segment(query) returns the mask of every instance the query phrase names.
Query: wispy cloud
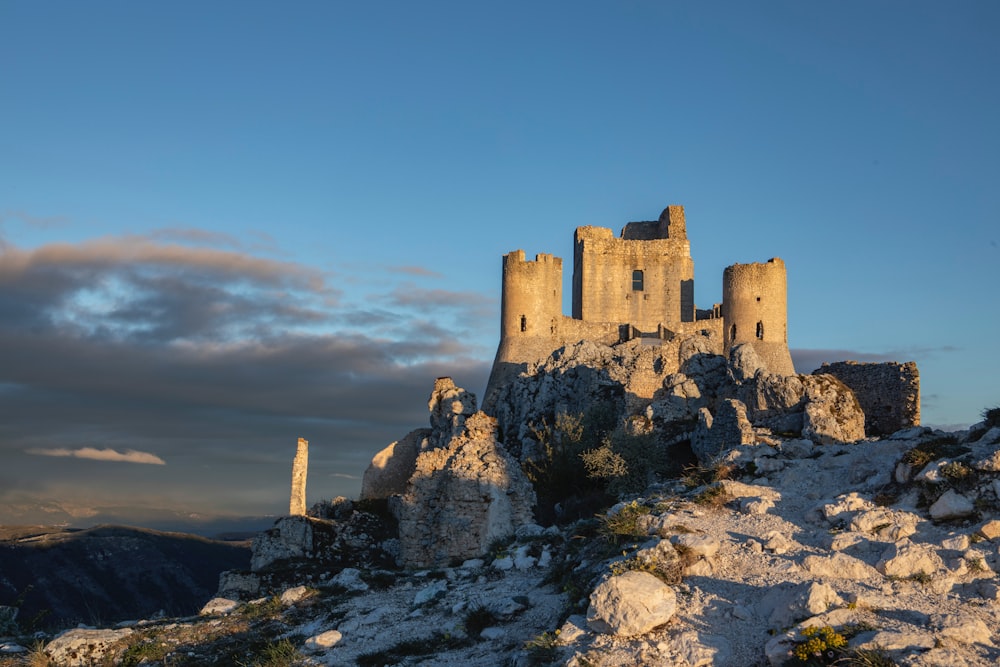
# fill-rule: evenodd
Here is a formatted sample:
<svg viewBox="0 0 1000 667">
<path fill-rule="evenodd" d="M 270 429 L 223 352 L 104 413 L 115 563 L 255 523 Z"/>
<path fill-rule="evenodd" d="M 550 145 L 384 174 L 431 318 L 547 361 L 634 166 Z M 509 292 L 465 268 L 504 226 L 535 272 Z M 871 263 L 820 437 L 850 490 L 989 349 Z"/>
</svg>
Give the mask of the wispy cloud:
<svg viewBox="0 0 1000 667">
<path fill-rule="evenodd" d="M 442 278 L 443 274 L 424 267 L 411 265 L 407 265 L 403 266 L 390 266 L 386 269 L 391 272 L 419 277 L 436 278 Z"/>
<path fill-rule="evenodd" d="M 951 353 L 960 349 L 951 345 L 932 348 L 925 347 L 903 348 L 874 353 L 845 349 L 816 349 L 794 348 L 790 351 L 796 371 L 800 373 L 809 373 L 821 367 L 823 363 L 831 363 L 843 361 L 874 362 L 896 362 L 903 363 L 911 361 L 916 361 L 942 353 Z"/>
<path fill-rule="evenodd" d="M 84 447 L 77 449 L 56 448 L 46 449 L 33 448 L 25 451 L 29 454 L 34 455 L 56 457 L 68 457 L 104 461 L 121 462 L 141 464 L 164 465 L 166 461 L 152 453 L 133 450 L 129 449 L 122 452 L 112 449 L 98 449 L 90 447 Z"/>
</svg>

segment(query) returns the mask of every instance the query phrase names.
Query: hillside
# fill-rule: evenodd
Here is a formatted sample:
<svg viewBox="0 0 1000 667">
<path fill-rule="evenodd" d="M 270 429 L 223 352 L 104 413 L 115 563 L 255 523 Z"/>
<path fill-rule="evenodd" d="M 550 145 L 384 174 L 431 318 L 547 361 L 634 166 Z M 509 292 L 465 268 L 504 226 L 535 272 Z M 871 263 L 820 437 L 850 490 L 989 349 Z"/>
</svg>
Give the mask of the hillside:
<svg viewBox="0 0 1000 667">
<path fill-rule="evenodd" d="M 23 629 L 64 627 L 78 623 L 113 623 L 126 619 L 145 618 L 161 612 L 171 615 L 194 613 L 215 592 L 220 571 L 247 566 L 249 559 L 249 543 L 220 542 L 190 535 L 119 526 L 98 526 L 90 529 L 78 530 L 43 527 L 8 527 L 0 529 L 0 605 L 19 606 L 18 622 Z"/>
</svg>

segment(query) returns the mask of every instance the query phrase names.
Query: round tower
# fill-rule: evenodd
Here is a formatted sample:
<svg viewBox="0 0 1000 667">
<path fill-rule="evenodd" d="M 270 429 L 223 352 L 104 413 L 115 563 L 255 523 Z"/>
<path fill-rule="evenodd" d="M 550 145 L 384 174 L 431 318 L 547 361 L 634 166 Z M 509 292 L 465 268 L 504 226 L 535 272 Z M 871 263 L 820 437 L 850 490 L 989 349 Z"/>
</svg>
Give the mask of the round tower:
<svg viewBox="0 0 1000 667">
<path fill-rule="evenodd" d="M 520 337 L 547 337 L 556 335 L 562 312 L 562 260 L 549 254 L 537 254 L 535 261 L 526 261 L 523 249 L 503 255 L 501 326 L 501 339 Z"/>
<path fill-rule="evenodd" d="M 791 375 L 795 373 L 787 342 L 787 282 L 785 264 L 780 258 L 772 258 L 765 263 L 735 264 L 726 268 L 723 277 L 723 298 L 722 311 L 724 322 L 724 344 L 727 357 L 733 346 L 742 343 L 750 344 L 771 373 Z"/>
</svg>

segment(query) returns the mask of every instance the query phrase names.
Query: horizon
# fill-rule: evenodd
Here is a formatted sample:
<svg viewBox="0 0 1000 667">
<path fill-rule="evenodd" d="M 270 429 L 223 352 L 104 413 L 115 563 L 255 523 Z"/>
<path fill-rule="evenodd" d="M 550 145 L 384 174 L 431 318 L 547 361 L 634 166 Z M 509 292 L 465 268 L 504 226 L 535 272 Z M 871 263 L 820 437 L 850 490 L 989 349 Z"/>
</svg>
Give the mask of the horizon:
<svg viewBox="0 0 1000 667">
<path fill-rule="evenodd" d="M 572 230 L 589 224 L 619 231 L 628 221 L 655 220 L 669 203 L 685 206 L 699 309 L 720 301 L 723 267 L 781 257 L 788 268 L 788 340 L 798 373 L 827 361 L 915 361 L 921 374 L 921 422 L 950 431 L 965 428 L 996 404 L 1000 361 L 991 352 L 999 320 L 994 292 L 1000 281 L 1000 127 L 1000 93 L 991 83 L 1000 60 L 1000 6 L 982 1 L 955 7 L 894 1 L 821 7 L 789 2 L 688 6 L 657 3 L 477 6 L 388 2 L 378 7 L 305 2 L 290 8 L 255 2 L 160 6 L 107 3 L 8 3 L 0 7 L 0 88 L 4 95 L 0 169 L 0 454 L 0 525 L 31 505 L 47 505 L 51 517 L 122 507 L 154 521 L 158 511 L 233 517 L 284 514 L 297 438 L 310 441 L 308 504 L 341 495 L 355 498 L 372 455 L 427 422 L 426 402 L 436 377 L 446 375 L 481 398 L 499 337 L 501 255 L 517 249 L 572 259 Z M 564 274 L 564 314 L 571 291 Z"/>
</svg>

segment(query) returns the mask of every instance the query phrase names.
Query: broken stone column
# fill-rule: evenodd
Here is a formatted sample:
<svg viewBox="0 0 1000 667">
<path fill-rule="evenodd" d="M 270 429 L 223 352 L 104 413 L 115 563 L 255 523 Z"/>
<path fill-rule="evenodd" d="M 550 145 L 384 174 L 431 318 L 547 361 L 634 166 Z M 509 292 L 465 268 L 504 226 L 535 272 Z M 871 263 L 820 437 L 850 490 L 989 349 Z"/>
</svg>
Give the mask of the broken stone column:
<svg viewBox="0 0 1000 667">
<path fill-rule="evenodd" d="M 303 517 L 306 513 L 306 484 L 308 464 L 308 441 L 302 438 L 298 438 L 297 451 L 293 463 L 290 505 L 289 514 L 294 516 L 299 515 Z"/>
</svg>

